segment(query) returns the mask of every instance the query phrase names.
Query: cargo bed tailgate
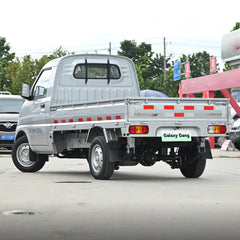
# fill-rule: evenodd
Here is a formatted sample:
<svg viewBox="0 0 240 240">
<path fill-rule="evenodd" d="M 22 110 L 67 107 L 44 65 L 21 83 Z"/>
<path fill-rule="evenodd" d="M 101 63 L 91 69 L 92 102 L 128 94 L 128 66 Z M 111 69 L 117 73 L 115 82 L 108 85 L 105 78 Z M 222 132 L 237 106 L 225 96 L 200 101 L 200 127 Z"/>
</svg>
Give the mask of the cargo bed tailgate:
<svg viewBox="0 0 240 240">
<path fill-rule="evenodd" d="M 162 136 L 162 134 L 165 130 L 169 131 L 178 129 L 183 132 L 191 133 L 191 136 L 197 137 L 208 136 L 215 136 L 215 134 L 209 134 L 209 126 L 218 125 L 224 125 L 228 127 L 229 123 L 229 110 L 228 106 L 229 104 L 227 99 L 206 99 L 184 98 L 138 98 L 129 100 L 128 109 L 128 120 L 131 124 L 148 125 L 149 127 L 149 136 Z"/>
</svg>

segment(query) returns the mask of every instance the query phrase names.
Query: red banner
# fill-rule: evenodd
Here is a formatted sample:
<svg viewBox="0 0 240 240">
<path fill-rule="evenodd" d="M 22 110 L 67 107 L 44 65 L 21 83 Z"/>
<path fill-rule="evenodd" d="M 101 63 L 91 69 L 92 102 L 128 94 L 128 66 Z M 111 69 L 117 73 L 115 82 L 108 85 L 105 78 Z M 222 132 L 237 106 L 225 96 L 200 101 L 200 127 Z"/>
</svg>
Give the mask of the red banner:
<svg viewBox="0 0 240 240">
<path fill-rule="evenodd" d="M 185 78 L 188 79 L 190 78 L 190 65 L 191 64 L 187 63 L 185 65 Z"/>
<path fill-rule="evenodd" d="M 216 57 L 210 57 L 210 73 L 216 73 L 217 69 L 216 68 Z"/>
</svg>

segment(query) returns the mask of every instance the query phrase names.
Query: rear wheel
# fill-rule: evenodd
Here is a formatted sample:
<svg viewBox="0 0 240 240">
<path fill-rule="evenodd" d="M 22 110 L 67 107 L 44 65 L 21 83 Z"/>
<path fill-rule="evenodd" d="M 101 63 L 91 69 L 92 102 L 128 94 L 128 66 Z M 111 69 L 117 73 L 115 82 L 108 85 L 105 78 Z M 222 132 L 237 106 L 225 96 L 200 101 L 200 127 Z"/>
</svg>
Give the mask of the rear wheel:
<svg viewBox="0 0 240 240">
<path fill-rule="evenodd" d="M 114 164 L 110 162 L 109 155 L 109 147 L 106 142 L 104 137 L 102 136 L 97 136 L 99 137 L 94 138 L 91 144 L 89 152 L 89 157 L 88 159 L 91 173 L 94 178 L 99 179 L 105 180 L 110 179 L 114 171 Z"/>
<path fill-rule="evenodd" d="M 234 145 L 239 151 L 240 149 L 240 143 L 234 143 Z"/>
<path fill-rule="evenodd" d="M 205 169 L 206 163 L 206 158 L 199 154 L 193 162 L 188 164 L 184 164 L 184 165 L 180 170 L 184 177 L 185 176 L 187 178 L 197 178 L 201 176 Z"/>
<path fill-rule="evenodd" d="M 40 170 L 48 159 L 48 155 L 42 155 L 34 153 L 30 148 L 27 137 L 25 136 L 24 136 L 17 139 L 13 146 L 12 153 L 12 159 L 14 164 L 20 171 L 25 172 L 35 172 Z"/>
</svg>

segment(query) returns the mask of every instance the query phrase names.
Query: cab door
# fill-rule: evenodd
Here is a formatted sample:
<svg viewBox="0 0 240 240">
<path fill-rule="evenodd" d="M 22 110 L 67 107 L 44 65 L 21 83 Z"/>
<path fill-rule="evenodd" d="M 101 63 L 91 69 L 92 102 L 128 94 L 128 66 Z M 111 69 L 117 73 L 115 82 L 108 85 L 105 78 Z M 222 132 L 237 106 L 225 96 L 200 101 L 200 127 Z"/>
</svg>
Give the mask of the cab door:
<svg viewBox="0 0 240 240">
<path fill-rule="evenodd" d="M 38 150 L 38 146 L 49 146 L 49 133 L 48 129 L 46 125 L 46 120 L 49 113 L 50 103 L 50 97 L 48 97 L 48 93 L 50 81 L 52 73 L 52 68 L 46 68 L 48 69 L 43 69 L 34 85 L 32 90 L 33 94 L 33 98 L 31 100 L 26 102 L 24 108 L 24 112 L 21 112 L 23 123 L 24 119 L 28 125 L 27 130 L 29 137 L 29 142 L 33 150 L 35 149 Z"/>
</svg>

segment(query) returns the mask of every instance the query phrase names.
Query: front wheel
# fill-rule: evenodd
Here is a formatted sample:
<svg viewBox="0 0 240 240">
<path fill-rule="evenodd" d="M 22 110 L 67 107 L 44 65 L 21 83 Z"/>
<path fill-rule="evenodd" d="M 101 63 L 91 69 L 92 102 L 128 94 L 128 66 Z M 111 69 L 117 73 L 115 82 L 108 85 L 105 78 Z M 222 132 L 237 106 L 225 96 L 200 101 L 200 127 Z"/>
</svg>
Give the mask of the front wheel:
<svg viewBox="0 0 240 240">
<path fill-rule="evenodd" d="M 24 136 L 17 139 L 13 146 L 12 153 L 12 159 L 14 164 L 20 171 L 25 172 L 35 172 L 40 170 L 44 165 L 48 158 L 48 156 L 46 155 L 42 155 L 34 153 L 30 148 L 27 137 L 25 136 Z"/>
<path fill-rule="evenodd" d="M 201 155 L 199 155 L 194 162 L 190 163 L 186 165 L 181 168 L 180 169 L 181 173 L 187 178 L 197 178 L 201 176 L 205 169 L 206 163 L 206 158 L 205 158 Z"/>
<path fill-rule="evenodd" d="M 91 173 L 94 178 L 104 180 L 110 179 L 114 171 L 114 164 L 110 162 L 109 155 L 109 147 L 106 142 L 104 137 L 103 136 L 99 136 L 95 138 L 94 138 L 91 144 L 89 152 L 89 155 L 88 159 Z"/>
</svg>

